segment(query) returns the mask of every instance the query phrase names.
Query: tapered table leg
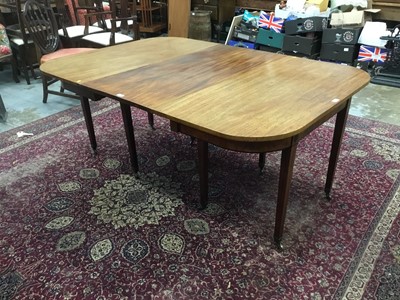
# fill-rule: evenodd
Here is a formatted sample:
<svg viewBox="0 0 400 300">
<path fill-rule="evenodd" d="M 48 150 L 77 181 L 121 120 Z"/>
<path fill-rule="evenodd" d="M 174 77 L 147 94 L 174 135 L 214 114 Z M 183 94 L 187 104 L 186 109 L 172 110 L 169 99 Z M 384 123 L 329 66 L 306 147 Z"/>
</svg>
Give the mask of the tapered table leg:
<svg viewBox="0 0 400 300">
<path fill-rule="evenodd" d="M 86 125 L 90 141 L 91 147 L 94 153 L 96 153 L 97 148 L 97 144 L 94 129 L 89 100 L 87 97 L 80 97 L 81 105 Z"/>
<path fill-rule="evenodd" d="M 121 111 L 127 140 L 129 153 L 130 157 L 131 166 L 134 172 L 137 173 L 138 171 L 138 161 L 137 156 L 135 139 L 134 134 L 134 130 L 132 120 L 131 110 L 130 105 L 120 102 Z"/>
<path fill-rule="evenodd" d="M 330 198 L 330 193 L 332 188 L 335 172 L 340 150 L 340 148 L 347 119 L 351 101 L 349 98 L 345 107 L 337 114 L 331 150 L 327 175 L 325 186 L 325 193 L 328 199 Z"/>
<path fill-rule="evenodd" d="M 202 140 L 198 139 L 197 144 L 198 148 L 199 170 L 200 192 L 200 203 L 201 209 L 207 208 L 206 207 L 208 203 L 208 143 Z"/>
<path fill-rule="evenodd" d="M 290 147 L 282 150 L 281 163 L 279 179 L 278 194 L 275 223 L 274 240 L 279 250 L 283 249 L 282 243 L 282 239 L 288 201 L 293 169 L 296 153 L 297 144 L 295 144 Z"/>
<path fill-rule="evenodd" d="M 148 122 L 150 126 L 153 130 L 155 129 L 154 124 L 154 115 L 152 113 L 148 113 Z"/>
<path fill-rule="evenodd" d="M 260 153 L 259 156 L 259 161 L 258 166 L 259 164 L 260 174 L 263 170 L 265 165 L 266 157 L 266 153 Z"/>
</svg>

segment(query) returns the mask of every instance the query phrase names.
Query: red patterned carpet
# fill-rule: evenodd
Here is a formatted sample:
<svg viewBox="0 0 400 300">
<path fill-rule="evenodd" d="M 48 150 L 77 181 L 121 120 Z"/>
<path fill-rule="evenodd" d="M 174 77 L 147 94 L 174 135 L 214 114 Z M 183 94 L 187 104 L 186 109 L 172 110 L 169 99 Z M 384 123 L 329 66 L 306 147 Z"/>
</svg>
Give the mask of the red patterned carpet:
<svg viewBox="0 0 400 300">
<path fill-rule="evenodd" d="M 263 174 L 258 173 L 258 155 L 231 152 L 210 145 L 210 203 L 205 211 L 198 210 L 199 187 L 196 162 L 197 148 L 190 145 L 190 138 L 171 132 L 165 119 L 156 118 L 156 131 L 149 129 L 145 113 L 134 109 L 135 129 L 140 162 L 140 175 L 136 178 L 130 175 L 127 147 L 119 109 L 114 102 L 105 100 L 93 105 L 95 128 L 99 145 L 97 156 L 92 155 L 85 127 L 78 107 L 0 135 L 0 299 L 398 299 L 400 287 L 400 192 L 400 128 L 355 117 L 349 117 L 331 201 L 325 199 L 323 189 L 334 123 L 327 122 L 299 144 L 295 166 L 283 241 L 286 250 L 278 252 L 272 243 L 280 153 L 269 153 Z M 19 138 L 15 133 L 21 130 L 35 134 Z"/>
</svg>

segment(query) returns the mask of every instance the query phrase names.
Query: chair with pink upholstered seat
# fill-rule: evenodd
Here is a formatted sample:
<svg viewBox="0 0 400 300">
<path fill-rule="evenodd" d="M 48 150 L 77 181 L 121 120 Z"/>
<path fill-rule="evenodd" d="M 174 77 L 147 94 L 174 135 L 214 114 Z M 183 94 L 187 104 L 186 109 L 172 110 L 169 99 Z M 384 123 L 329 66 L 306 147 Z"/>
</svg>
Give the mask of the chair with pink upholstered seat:
<svg viewBox="0 0 400 300">
<path fill-rule="evenodd" d="M 45 62 L 56 58 L 94 50 L 90 48 L 60 48 L 60 37 L 58 33 L 58 28 L 54 12 L 49 4 L 45 1 L 28 0 L 25 4 L 24 9 L 23 18 L 30 35 L 38 49 L 40 49 L 41 55 L 40 64 L 47 63 Z M 79 99 L 80 97 L 74 94 L 64 92 L 63 84 L 60 91 L 52 90 L 48 89 L 50 85 L 57 81 L 57 80 L 48 77 L 43 74 L 41 74 L 43 86 L 43 103 L 47 103 L 48 94 L 52 94 L 71 97 Z"/>
</svg>

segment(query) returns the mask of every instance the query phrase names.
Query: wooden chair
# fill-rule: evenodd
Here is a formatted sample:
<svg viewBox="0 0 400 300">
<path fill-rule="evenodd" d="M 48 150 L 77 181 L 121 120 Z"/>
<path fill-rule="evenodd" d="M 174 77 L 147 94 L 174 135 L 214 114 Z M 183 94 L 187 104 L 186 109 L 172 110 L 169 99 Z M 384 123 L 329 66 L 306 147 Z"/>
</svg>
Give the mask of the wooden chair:
<svg viewBox="0 0 400 300">
<path fill-rule="evenodd" d="M 106 30 L 105 25 L 106 24 L 100 23 L 96 25 L 91 25 L 86 28 L 84 25 L 74 24 L 74 23 L 66 9 L 65 2 L 64 0 L 55 0 L 57 22 L 58 26 L 58 33 L 60 37 L 64 47 L 74 47 L 78 45 L 80 40 L 84 35 L 101 32 Z M 87 10 L 93 11 L 97 11 L 100 9 L 95 6 L 91 8 L 87 8 Z"/>
<path fill-rule="evenodd" d="M 88 13 L 107 11 L 109 10 L 109 5 L 105 3 L 102 2 L 102 0 L 67 0 L 68 5 L 72 5 L 72 9 L 75 19 L 75 21 L 74 19 L 76 25 L 84 25 L 85 23 L 85 18 L 84 16 Z M 97 22 L 97 19 L 93 19 L 93 23 Z"/>
<path fill-rule="evenodd" d="M 36 78 L 36 75 L 34 71 L 34 68 L 37 63 L 35 55 L 35 47 L 33 42 L 25 28 L 22 18 L 22 10 L 25 0 L 9 0 L 6 2 L 0 2 L 0 8 L 7 10 L 12 17 L 8 18 L 13 20 L 13 24 L 4 24 L 6 27 L 6 32 L 9 38 L 11 47 L 18 66 L 18 73 L 20 70 L 23 74 L 27 83 L 30 84 L 30 78 Z M 29 74 L 30 71 L 31 77 Z"/>
<path fill-rule="evenodd" d="M 90 22 L 93 26 L 97 26 L 102 27 L 111 32 L 112 26 L 111 21 L 110 6 L 109 2 L 104 2 L 100 0 L 67 0 L 72 4 L 76 22 L 76 24 L 85 24 L 86 20 L 85 15 L 89 13 L 98 12 L 104 12 L 98 21 L 97 17 L 93 17 Z M 116 28 L 119 29 L 121 25 L 121 21 L 116 21 Z M 134 24 L 132 20 L 128 20 L 128 25 Z M 117 9 L 118 12 L 118 6 Z"/>
<path fill-rule="evenodd" d="M 107 32 L 97 33 L 89 35 L 83 37 L 82 40 L 94 47 L 105 47 L 128 42 L 140 39 L 139 30 L 139 26 L 137 20 L 137 16 L 136 3 L 134 3 L 130 6 L 127 0 L 118 0 L 119 6 L 118 8 L 116 4 L 116 0 L 110 0 L 110 11 L 104 11 L 100 12 L 88 13 L 85 16 L 85 24 L 86 28 L 90 25 L 90 21 L 93 17 L 97 17 L 101 21 L 107 15 L 111 15 L 111 19 L 108 19 L 111 25 L 111 30 Z"/>
<path fill-rule="evenodd" d="M 40 60 L 40 64 L 46 63 L 46 61 L 64 56 L 90 51 L 94 50 L 90 48 L 60 48 L 60 39 L 55 14 L 51 7 L 46 1 L 42 2 L 35 0 L 27 0 L 24 7 L 23 19 L 31 37 L 40 51 L 41 56 Z M 80 99 L 80 97 L 74 94 L 64 93 L 64 89 L 62 86 L 60 91 L 50 90 L 49 86 L 58 81 L 42 74 L 43 94 L 43 103 L 47 103 L 48 94 L 52 94 Z"/>
</svg>

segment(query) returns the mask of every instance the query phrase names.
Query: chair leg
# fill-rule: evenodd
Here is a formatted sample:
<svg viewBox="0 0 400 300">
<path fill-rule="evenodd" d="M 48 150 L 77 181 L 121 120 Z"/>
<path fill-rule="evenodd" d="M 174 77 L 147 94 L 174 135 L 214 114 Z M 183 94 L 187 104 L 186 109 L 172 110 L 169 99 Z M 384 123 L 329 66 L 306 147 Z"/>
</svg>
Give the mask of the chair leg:
<svg viewBox="0 0 400 300">
<path fill-rule="evenodd" d="M 33 65 L 31 56 L 29 55 L 28 54 L 30 45 L 28 44 L 23 46 L 23 51 L 24 55 L 23 57 L 26 68 L 30 70 L 32 78 L 35 79 L 40 78 L 36 76 Z"/>
<path fill-rule="evenodd" d="M 48 91 L 48 78 L 42 74 L 42 78 L 43 94 L 43 103 L 47 103 L 48 95 L 49 94 Z"/>
<path fill-rule="evenodd" d="M 11 64 L 13 76 L 14 81 L 17 83 L 21 82 L 20 81 L 18 77 L 18 70 L 17 63 L 14 57 L 15 56 L 11 56 Z"/>
<path fill-rule="evenodd" d="M 30 84 L 30 77 L 28 72 L 28 68 L 25 61 L 26 53 L 25 49 L 23 47 L 19 47 L 17 51 L 19 56 L 19 60 L 18 61 L 21 66 L 22 70 L 22 72 L 24 75 L 26 81 L 29 86 Z"/>
</svg>

